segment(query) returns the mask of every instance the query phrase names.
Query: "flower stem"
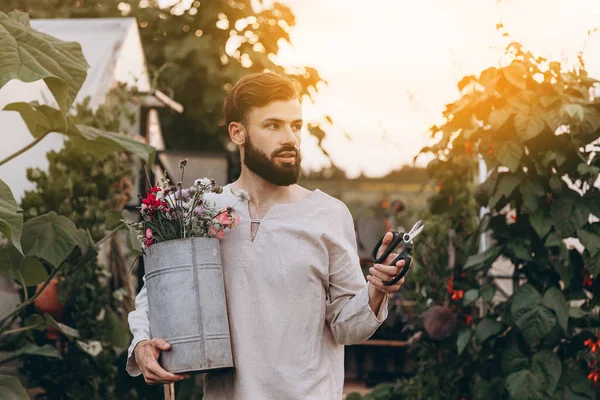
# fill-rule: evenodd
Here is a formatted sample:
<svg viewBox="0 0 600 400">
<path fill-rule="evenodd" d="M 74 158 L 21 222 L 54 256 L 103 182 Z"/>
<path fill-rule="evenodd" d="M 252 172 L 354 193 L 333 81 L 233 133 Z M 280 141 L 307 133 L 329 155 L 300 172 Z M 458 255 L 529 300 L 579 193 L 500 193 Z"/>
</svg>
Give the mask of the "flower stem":
<svg viewBox="0 0 600 400">
<path fill-rule="evenodd" d="M 50 132 L 47 132 L 37 138 L 32 142 L 26 146 L 4 159 L 0 161 L 0 166 L 15 158 L 20 155 L 34 146 L 47 136 Z"/>
</svg>

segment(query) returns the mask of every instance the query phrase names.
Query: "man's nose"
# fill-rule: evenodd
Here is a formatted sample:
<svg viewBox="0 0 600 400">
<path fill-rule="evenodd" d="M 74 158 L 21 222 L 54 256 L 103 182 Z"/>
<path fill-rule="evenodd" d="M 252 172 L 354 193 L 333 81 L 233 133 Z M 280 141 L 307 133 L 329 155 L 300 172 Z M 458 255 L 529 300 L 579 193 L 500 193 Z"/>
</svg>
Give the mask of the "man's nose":
<svg viewBox="0 0 600 400">
<path fill-rule="evenodd" d="M 298 142 L 298 139 L 293 130 L 291 126 L 289 126 L 285 128 L 285 133 L 283 137 L 280 142 L 281 145 L 291 145 L 296 146 Z"/>
</svg>

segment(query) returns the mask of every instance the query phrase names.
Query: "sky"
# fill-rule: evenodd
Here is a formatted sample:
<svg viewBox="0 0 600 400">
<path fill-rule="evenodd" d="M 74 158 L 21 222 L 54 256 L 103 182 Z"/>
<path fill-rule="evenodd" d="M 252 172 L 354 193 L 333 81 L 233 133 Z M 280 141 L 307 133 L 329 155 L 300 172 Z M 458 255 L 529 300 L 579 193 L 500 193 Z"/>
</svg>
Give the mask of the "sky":
<svg viewBox="0 0 600 400">
<path fill-rule="evenodd" d="M 305 120 L 315 119 L 324 114 L 331 115 L 336 123 L 336 127 L 327 127 L 328 134 L 323 144 L 337 164 L 346 169 L 350 177 L 363 173 L 370 176 L 382 175 L 404 164 L 410 164 L 421 148 L 429 143 L 427 128 L 440 121 L 445 105 L 458 99 L 457 83 L 464 75 L 477 74 L 491 66 L 499 66 L 507 40 L 495 28 L 500 21 L 512 40 L 518 41 L 535 54 L 569 63 L 585 45 L 584 58 L 592 76 L 600 78 L 600 37 L 596 34 L 589 37 L 588 30 L 600 27 L 600 1 L 592 0 L 414 0 L 283 0 L 296 15 L 296 25 L 291 32 L 291 46 L 283 43 L 277 61 L 284 66 L 305 65 L 315 67 L 329 84 L 320 90 L 314 105 L 306 102 L 304 108 Z M 303 138 L 303 166 L 309 170 L 328 165 L 328 161 L 316 147 L 316 141 L 307 132 Z M 416 165 L 426 165 L 427 158 L 421 158 Z"/>
</svg>

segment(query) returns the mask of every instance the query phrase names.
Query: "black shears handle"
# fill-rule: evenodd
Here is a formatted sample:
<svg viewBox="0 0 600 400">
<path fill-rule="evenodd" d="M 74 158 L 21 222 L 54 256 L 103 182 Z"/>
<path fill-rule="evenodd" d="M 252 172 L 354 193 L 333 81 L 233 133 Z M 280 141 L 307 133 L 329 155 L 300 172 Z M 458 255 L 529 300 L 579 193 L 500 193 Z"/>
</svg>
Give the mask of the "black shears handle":
<svg viewBox="0 0 600 400">
<path fill-rule="evenodd" d="M 410 267 L 412 259 L 409 254 L 412 250 L 413 246 L 411 242 L 405 242 L 403 238 L 407 234 L 393 231 L 392 230 L 393 238 L 390 244 L 380 257 L 376 258 L 384 238 L 382 237 L 378 242 L 374 248 L 371 255 L 371 260 L 375 263 L 382 264 L 386 259 L 396 248 L 400 243 L 404 242 L 404 246 L 403 251 L 391 262 L 390 266 L 395 266 L 400 260 L 404 260 L 405 262 L 404 266 L 401 272 L 390 281 L 382 283 L 387 286 L 390 286 L 395 284 L 405 276 Z"/>
</svg>

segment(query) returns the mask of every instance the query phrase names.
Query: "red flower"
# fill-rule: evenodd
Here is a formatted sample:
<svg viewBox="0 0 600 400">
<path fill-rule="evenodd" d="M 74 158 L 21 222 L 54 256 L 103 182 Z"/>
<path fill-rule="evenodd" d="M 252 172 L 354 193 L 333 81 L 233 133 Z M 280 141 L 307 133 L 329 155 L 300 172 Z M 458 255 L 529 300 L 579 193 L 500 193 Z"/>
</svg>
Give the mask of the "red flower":
<svg viewBox="0 0 600 400">
<path fill-rule="evenodd" d="M 584 277 L 582 284 L 584 287 L 588 287 L 588 288 L 592 287 L 593 283 L 593 279 L 591 275 L 586 274 Z"/>
<path fill-rule="evenodd" d="M 462 290 L 454 290 L 452 293 L 451 299 L 456 301 L 462 299 L 464 295 L 464 291 Z"/>
<path fill-rule="evenodd" d="M 587 378 L 594 383 L 594 384 L 596 387 L 599 383 L 600 377 L 600 373 L 598 369 L 595 369 L 590 372 Z"/>
<path fill-rule="evenodd" d="M 471 154 L 472 152 L 472 143 L 470 141 L 466 141 L 465 144 L 465 151 L 467 154 Z"/>
<path fill-rule="evenodd" d="M 448 283 L 446 287 L 448 292 L 451 293 L 453 292 L 453 277 L 449 277 L 447 281 Z"/>
<path fill-rule="evenodd" d="M 599 339 L 596 341 L 595 342 L 592 338 L 588 338 L 584 343 L 585 346 L 590 348 L 590 351 L 594 353 L 598 353 L 597 352 L 600 347 L 600 339 Z"/>
<path fill-rule="evenodd" d="M 150 193 L 157 193 L 161 191 L 161 189 L 157 186 L 155 186 L 150 189 Z"/>
<path fill-rule="evenodd" d="M 469 314 L 468 313 L 465 317 L 465 322 L 467 325 L 471 325 L 472 321 L 472 316 Z"/>
<path fill-rule="evenodd" d="M 489 149 L 488 148 L 488 153 L 491 157 L 493 155 L 494 151 L 494 147 L 492 142 L 490 141 L 488 141 Z"/>
</svg>

